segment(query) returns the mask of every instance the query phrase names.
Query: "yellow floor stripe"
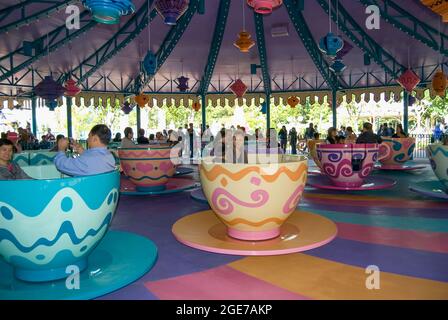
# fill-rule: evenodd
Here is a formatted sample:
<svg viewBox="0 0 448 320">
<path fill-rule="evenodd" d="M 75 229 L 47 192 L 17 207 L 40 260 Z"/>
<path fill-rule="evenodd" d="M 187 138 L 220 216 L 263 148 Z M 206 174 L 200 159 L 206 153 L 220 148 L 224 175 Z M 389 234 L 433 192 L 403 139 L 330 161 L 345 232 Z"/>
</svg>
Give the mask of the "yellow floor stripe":
<svg viewBox="0 0 448 320">
<path fill-rule="evenodd" d="M 380 272 L 380 290 L 368 290 L 365 285 L 368 275 L 364 269 L 302 254 L 292 254 L 288 255 L 263 257 L 250 257 L 230 263 L 229 266 L 237 270 L 293 292 L 315 299 L 430 299 L 448 299 L 448 283 L 405 276 L 384 272 Z"/>
</svg>

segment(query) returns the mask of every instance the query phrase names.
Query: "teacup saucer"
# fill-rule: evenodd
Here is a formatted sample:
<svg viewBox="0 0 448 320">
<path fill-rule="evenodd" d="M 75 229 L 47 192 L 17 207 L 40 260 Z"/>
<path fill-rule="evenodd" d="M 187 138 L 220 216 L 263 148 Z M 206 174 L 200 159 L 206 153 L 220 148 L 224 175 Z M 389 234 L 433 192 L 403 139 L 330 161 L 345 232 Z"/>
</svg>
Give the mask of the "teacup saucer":
<svg viewBox="0 0 448 320">
<path fill-rule="evenodd" d="M 359 187 L 347 187 L 337 186 L 333 185 L 331 181 L 327 176 L 323 175 L 311 175 L 313 176 L 308 176 L 307 185 L 316 188 L 321 189 L 338 190 L 353 191 L 376 190 L 391 188 L 396 185 L 397 181 L 390 179 L 381 177 L 373 176 L 367 177 L 364 181 L 363 185 Z"/>
</svg>

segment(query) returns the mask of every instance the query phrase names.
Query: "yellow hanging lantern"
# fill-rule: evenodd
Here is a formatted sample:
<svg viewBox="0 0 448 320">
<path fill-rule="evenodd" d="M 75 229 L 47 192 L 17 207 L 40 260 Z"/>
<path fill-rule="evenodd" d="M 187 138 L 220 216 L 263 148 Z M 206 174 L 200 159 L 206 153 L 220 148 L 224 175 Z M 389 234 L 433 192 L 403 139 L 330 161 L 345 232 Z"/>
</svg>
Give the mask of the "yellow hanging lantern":
<svg viewBox="0 0 448 320">
<path fill-rule="evenodd" d="M 238 48 L 241 52 L 246 53 L 255 45 L 255 42 L 251 39 L 251 35 L 246 31 L 242 30 L 238 35 L 238 39 L 234 42 L 234 46 Z"/>
<path fill-rule="evenodd" d="M 192 105 L 192 108 L 197 112 L 201 109 L 201 105 L 199 101 L 194 101 Z"/>
<path fill-rule="evenodd" d="M 144 94 L 140 94 L 136 96 L 135 97 L 134 99 L 135 101 L 139 107 L 144 108 L 145 106 L 149 101 L 149 96 Z"/>
<path fill-rule="evenodd" d="M 434 91 L 438 96 L 443 97 L 445 96 L 445 91 L 447 87 L 447 78 L 445 74 L 444 74 L 442 70 L 438 70 L 435 74 L 432 80 L 432 87 Z"/>
<path fill-rule="evenodd" d="M 287 101 L 288 105 L 292 108 L 294 108 L 300 103 L 300 99 L 299 98 L 295 96 L 292 96 L 287 99 Z"/>
</svg>

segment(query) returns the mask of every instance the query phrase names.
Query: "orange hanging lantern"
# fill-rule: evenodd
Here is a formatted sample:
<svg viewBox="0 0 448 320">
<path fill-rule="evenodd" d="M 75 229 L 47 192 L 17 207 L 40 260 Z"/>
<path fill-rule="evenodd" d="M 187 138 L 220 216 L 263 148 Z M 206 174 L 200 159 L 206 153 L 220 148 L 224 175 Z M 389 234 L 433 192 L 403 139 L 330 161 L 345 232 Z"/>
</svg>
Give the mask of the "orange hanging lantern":
<svg viewBox="0 0 448 320">
<path fill-rule="evenodd" d="M 201 109 L 201 105 L 199 101 L 195 101 L 194 103 L 193 101 L 192 108 L 197 112 Z"/>
<path fill-rule="evenodd" d="M 139 107 L 144 108 L 145 106 L 149 101 L 149 96 L 144 94 L 140 94 L 136 96 L 135 97 L 134 99 L 135 101 Z"/>
<path fill-rule="evenodd" d="M 251 48 L 255 45 L 255 42 L 251 39 L 251 35 L 246 31 L 242 30 L 238 35 L 238 39 L 234 42 L 234 46 L 238 48 L 241 52 L 246 53 L 248 53 Z"/>
<path fill-rule="evenodd" d="M 432 80 L 432 87 L 434 91 L 438 96 L 443 97 L 445 96 L 445 91 L 447 87 L 447 78 L 445 74 L 444 74 L 442 70 L 438 70 L 435 74 Z"/>
<path fill-rule="evenodd" d="M 292 96 L 287 99 L 287 101 L 288 105 L 292 108 L 294 108 L 300 103 L 300 99 L 299 98 L 295 96 Z"/>
<path fill-rule="evenodd" d="M 420 79 L 412 70 L 408 69 L 397 79 L 397 81 L 406 91 L 411 92 L 415 89 L 415 87 L 419 84 L 421 80 Z"/>
<path fill-rule="evenodd" d="M 247 86 L 239 79 L 238 79 L 230 86 L 230 90 L 239 98 L 243 97 L 247 90 Z"/>
</svg>

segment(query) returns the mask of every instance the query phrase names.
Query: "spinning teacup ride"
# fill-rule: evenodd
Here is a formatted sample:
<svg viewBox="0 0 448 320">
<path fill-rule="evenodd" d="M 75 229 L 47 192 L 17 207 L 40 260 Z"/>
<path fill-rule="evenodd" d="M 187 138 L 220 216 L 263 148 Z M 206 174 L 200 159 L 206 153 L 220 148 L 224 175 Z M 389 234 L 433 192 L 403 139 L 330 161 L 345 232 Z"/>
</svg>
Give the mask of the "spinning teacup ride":
<svg viewBox="0 0 448 320">
<path fill-rule="evenodd" d="M 317 155 L 317 145 L 320 144 L 326 143 L 326 141 L 321 139 L 315 140 L 317 139 L 311 139 L 307 141 L 307 145 L 309 156 L 312 158 L 321 173 L 322 166 L 321 168 L 321 163 Z M 308 172 L 311 173 L 317 173 L 317 171 L 311 171 L 313 172 Z"/>
<path fill-rule="evenodd" d="M 174 235 L 182 243 L 195 248 L 216 253 L 243 255 L 273 255 L 304 251 L 321 246 L 331 241 L 336 235 L 337 229 L 334 223 L 326 218 L 296 209 L 304 190 L 307 178 L 307 158 L 300 156 L 273 154 L 249 154 L 247 163 L 224 163 L 213 157 L 202 158 L 199 168 L 202 189 L 211 209 L 187 216 L 177 221 L 172 229 Z"/>
<path fill-rule="evenodd" d="M 385 170 L 390 170 L 407 171 L 421 169 L 425 167 L 423 166 L 414 165 L 409 162 L 412 158 L 415 147 L 415 138 L 410 137 L 402 138 L 395 138 L 383 137 L 383 142 L 379 146 L 379 153 L 378 160 L 381 164 L 375 167 L 376 169 Z"/>
<path fill-rule="evenodd" d="M 410 185 L 410 190 L 414 191 L 421 194 L 425 196 L 433 197 L 448 200 L 448 146 L 439 144 L 432 144 L 427 147 L 427 152 L 430 159 L 431 166 L 438 180 L 425 181 L 417 183 L 411 186 Z"/>
<path fill-rule="evenodd" d="M 133 148 L 119 148 L 118 153 L 121 167 L 125 176 L 121 180 L 121 186 L 120 191 L 122 195 L 154 195 L 180 192 L 193 188 L 197 185 L 194 180 L 181 178 L 173 179 L 177 166 L 180 162 L 179 155 L 180 148 L 176 146 L 162 145 L 144 145 Z"/>
<path fill-rule="evenodd" d="M 32 180 L 0 180 L 0 258 L 0 295 L 1 299 L 78 299 L 93 298 L 118 289 L 136 280 L 153 266 L 157 256 L 157 249 L 150 240 L 133 234 L 108 230 L 115 213 L 119 197 L 119 171 L 113 171 L 108 173 L 79 177 L 62 176 L 53 165 L 23 167 Z M 66 278 L 78 274 L 81 285 L 77 290 L 68 290 Z M 131 270 L 127 266 L 135 260 L 141 261 Z M 130 250 L 126 248 L 136 245 L 141 251 Z"/>
<path fill-rule="evenodd" d="M 355 191 L 362 190 L 375 190 L 393 187 L 396 183 L 396 181 L 384 178 L 374 176 L 370 177 L 371 174 L 378 157 L 378 144 L 318 144 L 316 148 L 319 161 L 321 165 L 322 174 L 310 176 L 308 180 L 308 185 L 312 187 L 323 189 L 342 190 L 351 190 Z"/>
</svg>

